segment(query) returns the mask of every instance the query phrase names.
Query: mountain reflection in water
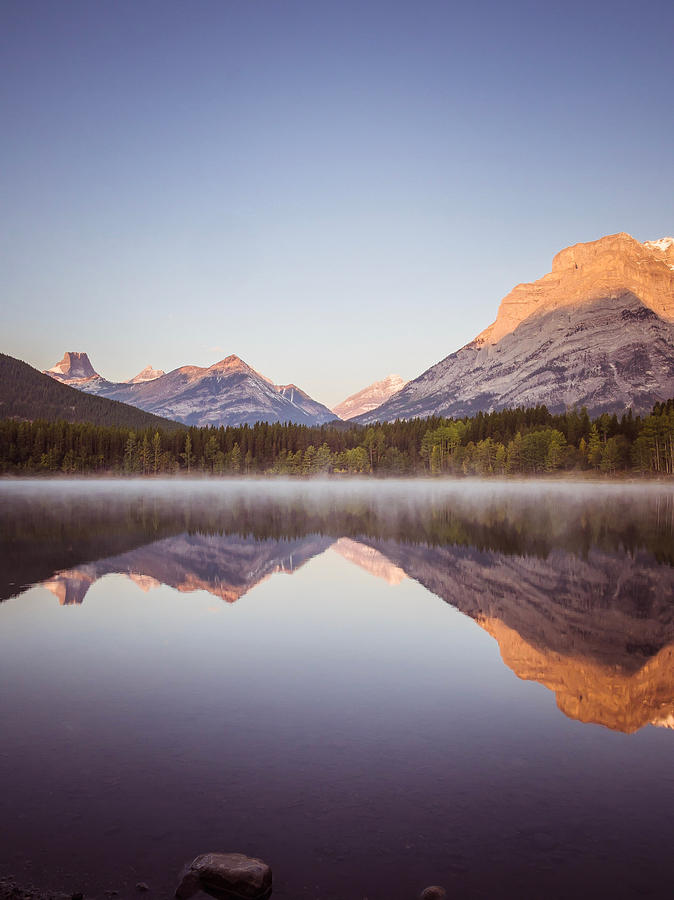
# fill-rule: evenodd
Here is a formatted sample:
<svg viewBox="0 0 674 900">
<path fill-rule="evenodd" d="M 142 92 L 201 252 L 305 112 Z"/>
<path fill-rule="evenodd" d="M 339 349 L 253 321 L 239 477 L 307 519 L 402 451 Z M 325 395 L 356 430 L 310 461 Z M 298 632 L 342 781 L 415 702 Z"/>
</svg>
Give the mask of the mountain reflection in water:
<svg viewBox="0 0 674 900">
<path fill-rule="evenodd" d="M 519 678 L 538 682 L 554 692 L 560 709 L 571 718 L 631 733 L 649 724 L 673 727 L 674 717 L 674 494 L 656 489 L 575 491 L 567 486 L 496 486 L 457 490 L 428 485 L 412 493 L 403 485 L 296 487 L 270 491 L 260 484 L 247 488 L 231 485 L 224 495 L 203 485 L 185 488 L 180 497 L 157 486 L 117 490 L 105 485 L 92 490 L 4 490 L 10 514 L 2 523 L 3 566 L 0 599 L 14 596 L 30 585 L 42 583 L 65 605 L 82 603 L 92 584 L 109 573 L 127 575 L 145 592 L 163 583 L 181 592 L 206 591 L 230 604 L 276 572 L 291 573 L 329 548 L 392 585 L 410 577 L 472 619 L 498 642 L 502 659 Z"/>
</svg>

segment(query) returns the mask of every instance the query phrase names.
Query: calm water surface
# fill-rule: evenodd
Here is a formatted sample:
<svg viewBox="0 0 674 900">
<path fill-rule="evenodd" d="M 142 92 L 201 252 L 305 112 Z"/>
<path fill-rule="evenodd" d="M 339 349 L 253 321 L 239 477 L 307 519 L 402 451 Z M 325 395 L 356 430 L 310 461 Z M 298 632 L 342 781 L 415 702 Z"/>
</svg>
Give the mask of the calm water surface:
<svg viewBox="0 0 674 900">
<path fill-rule="evenodd" d="M 32 482 L 1 483 L 0 652 L 1 876 L 102 898 L 108 890 L 132 897 L 138 880 L 150 883 L 153 897 L 170 898 L 182 863 L 209 850 L 238 850 L 267 859 L 274 871 L 274 896 L 332 900 L 413 898 L 426 884 L 443 883 L 455 897 L 671 897 L 674 809 L 674 489 L 662 485 L 442 482 Z"/>
</svg>

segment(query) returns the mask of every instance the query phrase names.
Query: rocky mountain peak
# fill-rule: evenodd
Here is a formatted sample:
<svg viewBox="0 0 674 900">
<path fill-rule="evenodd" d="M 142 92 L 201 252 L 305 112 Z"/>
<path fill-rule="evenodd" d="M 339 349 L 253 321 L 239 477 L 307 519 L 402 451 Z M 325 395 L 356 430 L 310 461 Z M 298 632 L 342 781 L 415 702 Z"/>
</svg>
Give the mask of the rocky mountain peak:
<svg viewBox="0 0 674 900">
<path fill-rule="evenodd" d="M 643 245 L 658 257 L 662 258 L 670 267 L 674 269 L 674 237 L 665 237 L 660 239 L 652 241 L 645 241 Z"/>
<path fill-rule="evenodd" d="M 501 302 L 496 321 L 475 338 L 477 344 L 495 344 L 533 314 L 602 298 L 617 298 L 626 293 L 634 295 L 666 321 L 674 321 L 674 242 L 668 238 L 642 243 L 626 233 L 617 233 L 591 242 L 575 244 L 560 251 L 553 259 L 551 272 L 534 282 L 517 285 Z"/>
<path fill-rule="evenodd" d="M 47 371 L 47 373 L 62 379 L 82 379 L 96 377 L 100 377 L 93 368 L 86 352 L 67 351 L 58 363 Z"/>
<path fill-rule="evenodd" d="M 229 374 L 237 371 L 256 374 L 254 370 L 246 363 L 242 359 L 235 355 L 231 355 L 208 367 L 208 372 L 216 373 L 220 372 Z"/>
<path fill-rule="evenodd" d="M 162 369 L 154 369 L 149 365 L 135 376 L 124 383 L 132 384 L 141 383 L 153 380 L 166 374 Z"/>
</svg>

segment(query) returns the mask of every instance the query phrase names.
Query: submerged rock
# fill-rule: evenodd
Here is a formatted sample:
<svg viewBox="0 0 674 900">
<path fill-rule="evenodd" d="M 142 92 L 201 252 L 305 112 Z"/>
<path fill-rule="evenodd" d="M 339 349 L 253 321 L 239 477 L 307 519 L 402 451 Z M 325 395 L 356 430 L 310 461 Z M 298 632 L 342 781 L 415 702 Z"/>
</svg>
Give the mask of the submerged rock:
<svg viewBox="0 0 674 900">
<path fill-rule="evenodd" d="M 444 900 L 447 896 L 447 892 L 442 886 L 433 885 L 425 888 L 420 895 L 420 900 Z"/>
<path fill-rule="evenodd" d="M 272 873 L 270 867 L 261 860 L 238 853 L 208 853 L 198 857 L 183 871 L 180 883 L 175 894 L 176 900 L 189 900 L 202 890 L 214 897 L 224 900 L 231 898 L 241 898 L 241 900 L 266 900 L 272 894 Z"/>
<path fill-rule="evenodd" d="M 71 894 L 66 894 L 59 892 L 42 891 L 32 886 L 24 887 L 17 885 L 12 876 L 0 878 L 0 900 L 71 900 Z"/>
</svg>

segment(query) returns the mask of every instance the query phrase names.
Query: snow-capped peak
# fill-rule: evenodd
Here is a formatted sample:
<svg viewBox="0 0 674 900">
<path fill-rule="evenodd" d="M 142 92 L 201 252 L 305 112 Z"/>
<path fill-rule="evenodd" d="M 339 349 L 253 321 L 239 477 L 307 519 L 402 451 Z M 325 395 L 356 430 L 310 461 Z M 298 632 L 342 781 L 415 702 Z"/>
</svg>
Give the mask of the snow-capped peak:
<svg viewBox="0 0 674 900">
<path fill-rule="evenodd" d="M 150 364 L 134 377 L 125 382 L 130 384 L 141 383 L 153 380 L 164 375 L 165 371 L 158 369 L 153 369 Z"/>
<path fill-rule="evenodd" d="M 657 240 L 643 242 L 643 245 L 649 249 L 654 250 L 660 250 L 661 252 L 665 252 L 671 248 L 674 243 L 674 237 L 664 237 Z"/>
</svg>

